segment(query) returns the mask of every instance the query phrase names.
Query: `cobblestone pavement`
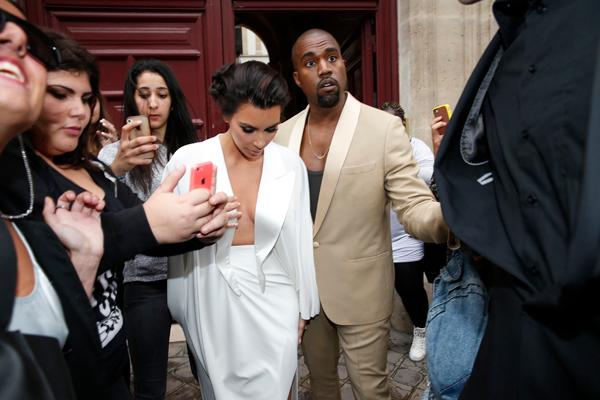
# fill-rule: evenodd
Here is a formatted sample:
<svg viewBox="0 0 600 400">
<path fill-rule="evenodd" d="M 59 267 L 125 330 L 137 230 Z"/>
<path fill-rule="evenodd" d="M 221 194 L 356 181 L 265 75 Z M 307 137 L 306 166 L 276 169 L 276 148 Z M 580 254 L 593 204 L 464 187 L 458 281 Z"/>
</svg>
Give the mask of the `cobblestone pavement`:
<svg viewBox="0 0 600 400">
<path fill-rule="evenodd" d="M 393 400 L 419 400 L 426 386 L 426 369 L 425 362 L 415 363 L 408 358 L 408 353 L 412 339 L 411 335 L 392 330 L 389 340 L 388 361 L 388 368 Z M 201 399 L 199 388 L 191 372 L 188 362 L 185 342 L 172 342 L 170 346 L 169 353 L 167 391 L 167 400 L 182 400 Z M 299 363 L 300 383 L 300 400 L 310 400 L 310 379 L 307 368 L 304 364 L 303 359 L 300 353 Z M 344 359 L 341 355 L 338 370 L 340 378 L 341 391 L 343 400 L 352 400 L 353 397 L 348 375 L 344 363 Z"/>
</svg>

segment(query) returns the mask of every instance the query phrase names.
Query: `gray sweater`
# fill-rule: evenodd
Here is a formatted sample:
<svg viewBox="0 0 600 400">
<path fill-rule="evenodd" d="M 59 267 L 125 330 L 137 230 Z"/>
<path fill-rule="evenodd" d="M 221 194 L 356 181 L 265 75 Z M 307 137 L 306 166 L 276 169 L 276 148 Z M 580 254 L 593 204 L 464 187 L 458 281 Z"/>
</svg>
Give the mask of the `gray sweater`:
<svg viewBox="0 0 600 400">
<path fill-rule="evenodd" d="M 123 274 L 125 283 L 138 281 L 147 282 L 162 280 L 167 279 L 167 257 L 153 257 L 142 255 L 137 255 L 131 260 L 126 262 Z M 167 162 L 167 148 L 161 144 L 157 151 L 157 158 L 153 164 L 152 180 L 150 190 L 151 195 L 157 189 L 161 182 L 163 170 Z M 111 165 L 117 154 L 120 142 L 119 141 L 106 145 L 99 153 L 98 158 L 106 164 Z M 133 184 L 130 179 L 129 173 L 125 173 L 123 181 L 141 200 L 146 201 L 149 195 L 144 193 L 142 189 Z"/>
</svg>

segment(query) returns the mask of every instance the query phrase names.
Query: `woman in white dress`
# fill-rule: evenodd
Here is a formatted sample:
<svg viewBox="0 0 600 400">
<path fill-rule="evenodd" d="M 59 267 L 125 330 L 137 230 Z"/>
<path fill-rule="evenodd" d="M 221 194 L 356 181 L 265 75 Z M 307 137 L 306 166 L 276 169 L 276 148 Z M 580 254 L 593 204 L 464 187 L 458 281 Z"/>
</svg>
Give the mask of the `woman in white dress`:
<svg viewBox="0 0 600 400">
<path fill-rule="evenodd" d="M 238 197 L 242 215 L 235 230 L 231 229 L 211 247 L 169 258 L 168 301 L 172 315 L 182 325 L 189 346 L 196 361 L 204 400 L 282 400 L 297 397 L 297 348 L 307 320 L 319 313 L 319 307 L 312 248 L 312 231 L 306 170 L 300 158 L 287 149 L 272 142 L 277 130 L 281 114 L 288 99 L 287 85 L 281 76 L 264 63 L 252 62 L 228 65 L 213 74 L 211 94 L 220 107 L 229 128 L 227 132 L 199 143 L 184 146 L 175 153 L 165 168 L 165 175 L 184 164 L 187 171 L 175 190 L 182 194 L 189 190 L 190 170 L 195 163 L 210 161 L 217 167 L 216 190 Z"/>
</svg>

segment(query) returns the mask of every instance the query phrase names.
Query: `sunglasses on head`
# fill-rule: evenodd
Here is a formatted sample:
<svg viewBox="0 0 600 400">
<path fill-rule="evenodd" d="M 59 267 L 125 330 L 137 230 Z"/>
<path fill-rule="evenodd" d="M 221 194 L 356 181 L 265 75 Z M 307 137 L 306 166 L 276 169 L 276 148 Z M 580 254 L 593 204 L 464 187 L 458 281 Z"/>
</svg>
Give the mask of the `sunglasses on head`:
<svg viewBox="0 0 600 400">
<path fill-rule="evenodd" d="M 7 22 L 12 22 L 19 26 L 27 34 L 27 49 L 30 54 L 42 63 L 49 68 L 54 68 L 58 67 L 61 61 L 60 53 L 52 40 L 38 28 L 24 20 L 17 17 L 5 11 L 0 9 L 0 33 L 4 30 Z"/>
</svg>

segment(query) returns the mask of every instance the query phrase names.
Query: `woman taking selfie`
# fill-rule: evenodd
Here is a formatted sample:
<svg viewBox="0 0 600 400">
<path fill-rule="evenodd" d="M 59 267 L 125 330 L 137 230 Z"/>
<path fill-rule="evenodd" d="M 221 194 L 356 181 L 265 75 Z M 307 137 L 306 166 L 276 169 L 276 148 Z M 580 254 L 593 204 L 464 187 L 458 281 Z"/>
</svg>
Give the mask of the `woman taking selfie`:
<svg viewBox="0 0 600 400">
<path fill-rule="evenodd" d="M 86 126 L 89 122 L 94 100 L 93 94 L 98 92 L 98 70 L 92 56 L 76 42 L 56 32 L 48 32 L 61 53 L 63 61 L 49 69 L 46 92 L 40 117 L 27 134 L 34 148 L 28 152 L 31 162 L 31 170 L 36 187 L 32 217 L 39 217 L 43 196 L 71 190 L 77 193 L 88 191 L 105 201 L 106 205 L 102 218 L 105 251 L 93 287 L 86 342 L 66 355 L 78 396 L 82 398 L 125 399 L 130 397 L 127 385 L 129 361 L 126 348 L 122 314 L 117 299 L 123 262 L 137 254 L 156 249 L 158 243 L 175 243 L 209 235 L 218 236 L 223 233 L 228 216 L 221 212 L 226 206 L 227 196 L 223 194 L 211 195 L 205 191 L 191 191 L 188 196 L 176 196 L 171 190 L 183 173 L 181 169 L 167 178 L 161 187 L 143 204 L 129 189 L 110 174 L 107 167 L 87 154 Z M 13 171 L 18 160 L 3 157 L 0 171 Z M 18 188 L 12 188 L 11 199 L 18 199 L 28 195 Z M 202 247 L 202 242 L 194 240 L 187 243 L 186 249 Z M 162 246 L 158 250 L 173 254 L 169 247 Z M 125 129 L 134 129 L 132 124 Z"/>
<path fill-rule="evenodd" d="M 75 399 L 70 376 L 62 354 L 67 338 L 77 338 L 85 323 L 84 319 L 71 316 L 72 311 L 85 309 L 89 302 L 83 288 L 90 274 L 95 274 L 102 251 L 102 232 L 98 213 L 104 204 L 86 192 L 76 198 L 74 193 L 66 193 L 58 197 L 56 207 L 52 199 L 45 199 L 43 214 L 48 224 L 30 219 L 34 187 L 30 174 L 23 180 L 12 175 L 4 178 L 4 183 L 25 188 L 30 194 L 25 202 L 18 202 L 19 210 L 13 213 L 1 207 L 0 243 L 0 399 Z M 4 153 L 9 141 L 34 123 L 40 112 L 46 85 L 46 68 L 57 65 L 61 59 L 54 43 L 38 29 L 24 21 L 24 15 L 15 2 L 0 0 L 0 153 Z M 17 169 L 29 172 L 29 163 L 20 137 L 16 144 L 19 151 Z M 1 190 L 0 198 L 10 197 L 8 192 Z"/>
<path fill-rule="evenodd" d="M 182 326 L 196 362 L 203 399 L 233 400 L 274 399 L 297 398 L 297 385 L 293 384 L 297 366 L 297 347 L 307 321 L 319 312 L 319 307 L 312 248 L 312 224 L 309 207 L 307 172 L 300 158 L 285 148 L 273 143 L 283 109 L 288 99 L 287 85 L 279 74 L 263 63 L 252 61 L 246 63 L 227 65 L 213 75 L 211 94 L 221 109 L 229 128 L 226 132 L 203 142 L 185 146 L 176 152 L 165 169 L 165 174 L 185 164 L 188 172 L 175 189 L 179 194 L 189 192 L 191 179 L 211 181 L 213 176 L 210 166 L 199 170 L 203 176 L 192 175 L 196 163 L 209 162 L 216 166 L 216 188 L 239 198 L 242 215 L 237 229 L 228 231 L 215 245 L 187 254 L 169 258 L 168 305 L 174 317 Z"/>
<path fill-rule="evenodd" d="M 123 114 L 125 121 L 134 116 L 142 115 L 148 118 L 148 133 L 136 139 L 131 137 L 127 131 L 118 142 L 107 145 L 100 152 L 99 159 L 109 165 L 115 174 L 122 177 L 123 182 L 142 200 L 146 200 L 159 186 L 165 165 L 172 154 L 180 147 L 197 141 L 196 135 L 183 93 L 170 67 L 158 59 L 138 60 L 128 72 L 125 83 L 123 99 Z M 163 399 L 166 391 L 168 349 L 171 319 L 167 304 L 167 257 L 151 257 L 137 254 L 134 259 L 125 263 L 124 276 L 124 307 L 127 337 L 134 375 L 134 394 L 136 399 Z"/>
</svg>

